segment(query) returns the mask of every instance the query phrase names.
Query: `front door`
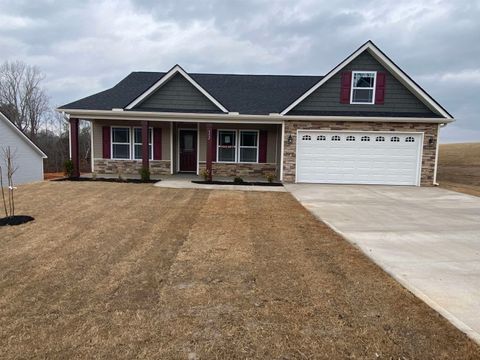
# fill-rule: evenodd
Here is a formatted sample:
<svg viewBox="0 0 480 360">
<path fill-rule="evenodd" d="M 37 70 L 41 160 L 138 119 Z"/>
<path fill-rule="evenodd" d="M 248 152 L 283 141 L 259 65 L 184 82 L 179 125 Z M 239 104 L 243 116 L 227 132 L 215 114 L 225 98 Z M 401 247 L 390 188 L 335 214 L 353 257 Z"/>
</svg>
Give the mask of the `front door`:
<svg viewBox="0 0 480 360">
<path fill-rule="evenodd" d="M 196 172 L 197 168 L 197 130 L 179 130 L 179 171 L 184 172 Z"/>
</svg>

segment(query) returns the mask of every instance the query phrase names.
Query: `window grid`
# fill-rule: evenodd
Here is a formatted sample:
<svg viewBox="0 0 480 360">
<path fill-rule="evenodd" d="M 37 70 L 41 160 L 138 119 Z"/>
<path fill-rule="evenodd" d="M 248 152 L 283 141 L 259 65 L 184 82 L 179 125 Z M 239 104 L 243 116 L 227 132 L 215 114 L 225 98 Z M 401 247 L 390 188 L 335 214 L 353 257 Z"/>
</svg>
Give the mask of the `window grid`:
<svg viewBox="0 0 480 360">
<path fill-rule="evenodd" d="M 317 140 L 321 141 L 325 141 L 326 140 L 326 136 L 322 135 L 318 135 L 320 136 L 317 136 Z"/>
<path fill-rule="evenodd" d="M 350 99 L 350 104 L 374 104 L 375 102 L 376 75 L 376 71 L 353 71 L 352 73 Z M 356 86 L 355 81 L 356 83 L 356 76 L 361 77 L 363 74 L 365 78 L 371 78 L 372 82 L 371 86 Z M 364 101 L 356 99 L 356 92 L 362 92 L 368 91 L 369 95 L 369 101 Z"/>
<path fill-rule="evenodd" d="M 377 142 L 384 142 L 385 140 L 386 139 L 382 136 L 377 136 L 376 139 Z"/>
<path fill-rule="evenodd" d="M 137 160 L 142 159 L 141 148 L 142 143 L 142 139 L 141 128 L 139 127 L 134 127 L 133 130 L 133 155 L 135 160 Z M 148 137 L 149 159 L 152 160 L 153 158 L 153 130 L 152 128 L 148 128 Z M 139 129 L 139 133 L 140 141 L 137 141 L 137 135 Z M 138 146 L 140 146 L 140 150 L 138 152 L 137 149 Z"/>
<path fill-rule="evenodd" d="M 362 142 L 368 142 L 370 141 L 370 137 L 368 136 L 362 136 L 361 139 Z"/>
<path fill-rule="evenodd" d="M 111 158 L 119 160 L 127 160 L 131 159 L 131 127 L 124 127 L 118 126 L 116 127 L 111 127 Z M 128 141 L 115 141 L 116 136 L 115 136 L 117 132 L 123 132 L 127 130 L 125 133 Z M 128 157 L 121 157 L 115 155 L 118 153 L 120 148 L 125 148 L 126 144 L 128 147 Z"/>
<path fill-rule="evenodd" d="M 302 138 L 302 140 L 311 140 L 311 136 L 309 135 L 303 135 Z"/>
<path fill-rule="evenodd" d="M 346 141 L 355 141 L 355 136 L 349 135 L 351 136 L 347 136 Z"/>
<path fill-rule="evenodd" d="M 408 136 L 407 138 L 406 136 L 405 142 L 415 142 L 415 141 L 414 137 L 410 136 Z"/>
<path fill-rule="evenodd" d="M 331 140 L 334 141 L 340 141 L 341 139 L 341 137 L 337 135 L 335 135 L 331 137 Z"/>
<path fill-rule="evenodd" d="M 393 142 L 399 142 L 400 141 L 399 137 L 395 136 L 391 137 L 390 141 Z"/>
<path fill-rule="evenodd" d="M 259 131 L 257 130 L 240 130 L 239 133 L 240 133 L 239 140 L 239 152 L 238 150 L 239 157 L 238 162 L 243 163 L 258 163 L 259 147 Z M 242 160 L 242 149 L 255 149 L 256 151 L 255 161 L 248 161 Z M 242 135 L 246 133 L 254 133 L 255 135 L 255 144 L 254 146 L 250 146 L 242 145 L 243 139 Z"/>
</svg>

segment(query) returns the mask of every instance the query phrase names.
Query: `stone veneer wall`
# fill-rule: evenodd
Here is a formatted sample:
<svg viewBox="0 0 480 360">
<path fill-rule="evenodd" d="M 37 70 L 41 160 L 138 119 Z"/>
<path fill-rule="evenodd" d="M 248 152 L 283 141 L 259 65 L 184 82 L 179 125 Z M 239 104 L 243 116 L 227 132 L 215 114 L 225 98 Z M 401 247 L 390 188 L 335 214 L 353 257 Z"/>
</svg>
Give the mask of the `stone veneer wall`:
<svg viewBox="0 0 480 360">
<path fill-rule="evenodd" d="M 94 169 L 95 173 L 100 174 L 119 174 L 119 173 L 127 175 L 138 175 L 140 170 L 142 166 L 142 160 L 122 160 L 100 159 L 94 159 Z M 149 160 L 151 175 L 161 175 L 170 174 L 170 160 Z"/>
<path fill-rule="evenodd" d="M 264 177 L 268 174 L 272 173 L 278 176 L 275 163 L 224 163 L 212 162 L 212 168 L 213 176 L 217 176 L 232 177 L 236 176 L 245 177 Z M 206 164 L 204 162 L 199 164 L 199 168 L 200 172 L 206 168 Z"/>
<path fill-rule="evenodd" d="M 295 182 L 296 152 L 296 142 L 297 130 L 306 130 L 310 129 L 321 130 L 329 130 L 378 131 L 424 132 L 423 155 L 422 159 L 421 186 L 433 186 L 435 166 L 436 148 L 438 132 L 438 124 L 420 123 L 398 123 L 376 122 L 351 122 L 307 121 L 285 121 L 283 180 L 285 182 Z M 288 145 L 288 137 L 291 135 L 293 139 L 292 143 Z M 433 139 L 433 144 L 429 143 L 430 139 Z"/>
</svg>

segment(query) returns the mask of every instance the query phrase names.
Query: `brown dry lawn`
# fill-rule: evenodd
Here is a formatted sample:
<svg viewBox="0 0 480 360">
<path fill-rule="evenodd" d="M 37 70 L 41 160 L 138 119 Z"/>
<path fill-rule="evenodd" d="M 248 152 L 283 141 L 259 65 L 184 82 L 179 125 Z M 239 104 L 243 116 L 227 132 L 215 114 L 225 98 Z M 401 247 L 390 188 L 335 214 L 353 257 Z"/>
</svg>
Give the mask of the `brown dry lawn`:
<svg viewBox="0 0 480 360">
<path fill-rule="evenodd" d="M 372 359 L 480 359 L 480 348 L 434 311 L 403 288 L 347 242 L 314 218 L 288 193 L 270 193 L 167 189 L 135 184 L 47 182 L 20 187 L 18 191 L 18 212 L 34 216 L 36 220 L 21 226 L 0 228 L 0 358 L 50 358 L 267 359 L 367 358 Z"/>
<path fill-rule="evenodd" d="M 473 195 L 480 196 L 480 143 L 460 143 L 458 144 L 446 144 L 440 145 L 438 173 L 438 181 L 442 187 L 452 190 L 462 192 Z"/>
</svg>

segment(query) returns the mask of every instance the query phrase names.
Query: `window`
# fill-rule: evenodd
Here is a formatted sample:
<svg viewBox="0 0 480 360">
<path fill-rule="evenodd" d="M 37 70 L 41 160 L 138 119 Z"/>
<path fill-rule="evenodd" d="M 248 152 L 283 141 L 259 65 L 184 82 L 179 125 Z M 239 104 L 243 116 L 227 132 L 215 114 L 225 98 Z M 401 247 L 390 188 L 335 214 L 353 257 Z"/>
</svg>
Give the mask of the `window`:
<svg viewBox="0 0 480 360">
<path fill-rule="evenodd" d="M 355 136 L 350 136 L 352 135 L 346 137 L 346 141 L 355 141 Z"/>
<path fill-rule="evenodd" d="M 112 127 L 112 159 L 130 159 L 130 128 L 126 127 Z"/>
<path fill-rule="evenodd" d="M 340 141 L 341 140 L 340 136 L 335 135 L 331 137 L 331 140 L 334 141 Z"/>
<path fill-rule="evenodd" d="M 302 140 L 311 140 L 311 136 L 309 135 L 303 135 L 302 138 Z"/>
<path fill-rule="evenodd" d="M 376 76 L 376 72 L 354 71 L 352 75 L 351 104 L 374 104 L 374 99 Z"/>
<path fill-rule="evenodd" d="M 370 137 L 368 136 L 362 136 L 361 139 L 362 142 L 368 142 L 370 141 Z"/>
<path fill-rule="evenodd" d="M 218 133 L 218 161 L 223 162 L 236 162 L 236 131 L 224 130 L 219 130 Z"/>
<path fill-rule="evenodd" d="M 133 143 L 134 149 L 134 159 L 142 159 L 142 139 L 141 128 L 135 128 L 133 129 L 134 133 L 134 145 Z M 149 128 L 148 131 L 148 145 L 149 159 L 153 159 L 153 150 L 152 143 L 153 133 L 151 128 Z"/>
<path fill-rule="evenodd" d="M 239 162 L 247 162 L 254 163 L 258 162 L 258 131 L 246 131 L 240 130 L 239 157 Z"/>
<path fill-rule="evenodd" d="M 400 141 L 399 137 L 395 136 L 391 137 L 391 142 L 399 142 Z"/>
<path fill-rule="evenodd" d="M 376 139 L 377 142 L 384 142 L 385 140 L 386 139 L 382 136 L 377 136 Z"/>
<path fill-rule="evenodd" d="M 410 136 L 409 136 L 405 138 L 405 142 L 415 142 L 415 141 L 414 137 Z"/>
<path fill-rule="evenodd" d="M 318 135 L 320 136 L 317 136 L 317 140 L 321 141 L 325 141 L 326 140 L 326 136 L 322 135 Z"/>
</svg>

